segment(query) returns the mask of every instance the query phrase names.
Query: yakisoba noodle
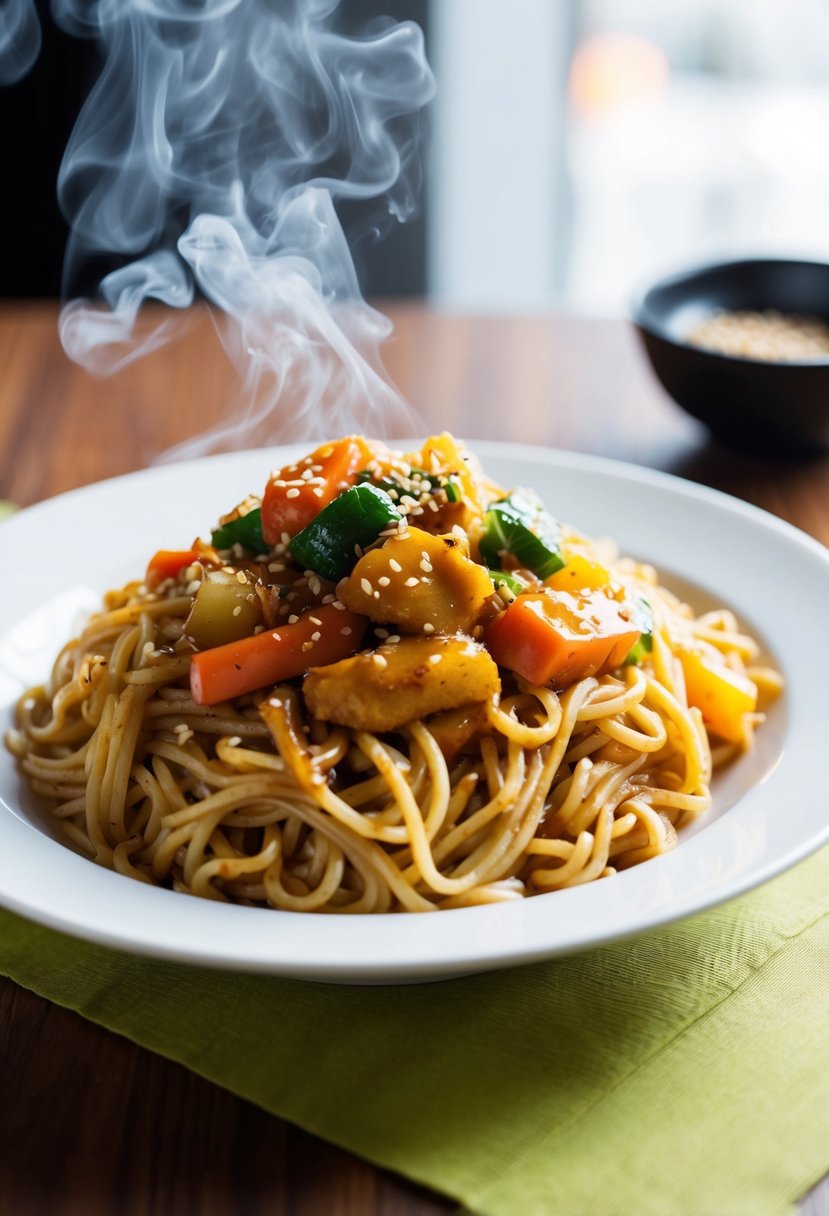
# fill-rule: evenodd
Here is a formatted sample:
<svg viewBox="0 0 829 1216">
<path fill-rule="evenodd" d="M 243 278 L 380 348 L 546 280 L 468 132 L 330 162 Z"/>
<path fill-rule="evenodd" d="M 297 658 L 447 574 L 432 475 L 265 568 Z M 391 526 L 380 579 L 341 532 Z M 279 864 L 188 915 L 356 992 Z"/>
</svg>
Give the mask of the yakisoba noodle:
<svg viewBox="0 0 829 1216">
<path fill-rule="evenodd" d="M 749 746 L 763 703 L 780 689 L 777 673 L 755 665 L 759 648 L 726 610 L 696 617 L 657 581 L 655 572 L 555 524 L 525 491 L 507 497 L 448 436 L 437 436 L 409 458 L 354 438 L 328 445 L 272 477 L 262 501 L 252 498 L 224 519 L 211 544 L 153 558 L 144 580 L 106 594 L 104 607 L 60 653 L 48 683 L 24 694 L 8 741 L 33 789 L 46 797 L 69 842 L 84 855 L 126 876 L 204 897 L 289 910 L 361 913 L 442 909 L 514 899 L 601 879 L 674 848 L 678 830 L 709 809 L 712 768 Z M 231 696 L 240 672 L 257 686 Z"/>
</svg>

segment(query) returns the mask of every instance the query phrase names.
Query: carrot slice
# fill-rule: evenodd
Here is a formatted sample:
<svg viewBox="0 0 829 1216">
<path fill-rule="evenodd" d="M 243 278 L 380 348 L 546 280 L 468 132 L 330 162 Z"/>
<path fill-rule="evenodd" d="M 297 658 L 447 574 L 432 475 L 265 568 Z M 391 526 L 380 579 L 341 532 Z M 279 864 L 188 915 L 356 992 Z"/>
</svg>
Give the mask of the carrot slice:
<svg viewBox="0 0 829 1216">
<path fill-rule="evenodd" d="M 641 634 L 631 622 L 628 608 L 601 590 L 586 591 L 577 595 L 568 592 L 549 590 L 541 593 L 522 594 L 490 625 L 485 638 L 487 647 L 497 662 L 533 684 L 551 684 L 558 688 L 563 688 L 587 676 L 603 674 L 622 664 Z"/>
<path fill-rule="evenodd" d="M 264 494 L 261 510 L 262 533 L 266 542 L 271 545 L 279 543 L 285 533 L 291 538 L 306 527 L 317 514 L 341 492 L 354 483 L 357 473 L 372 460 L 372 451 L 361 437 L 349 436 L 337 441 L 323 445 L 304 459 L 282 469 L 269 481 Z"/>
<path fill-rule="evenodd" d="M 303 674 L 311 666 L 325 666 L 354 654 L 360 648 L 367 624 L 367 618 L 328 604 L 309 610 L 293 624 L 289 624 L 200 652 L 193 657 L 190 670 L 190 681 L 193 700 L 200 705 L 212 705 Z"/>
<path fill-rule="evenodd" d="M 199 556 L 194 550 L 182 551 L 159 550 L 151 559 L 147 568 L 144 581 L 149 590 L 155 590 L 157 586 L 167 578 L 176 577 L 181 570 L 197 560 Z"/>
</svg>

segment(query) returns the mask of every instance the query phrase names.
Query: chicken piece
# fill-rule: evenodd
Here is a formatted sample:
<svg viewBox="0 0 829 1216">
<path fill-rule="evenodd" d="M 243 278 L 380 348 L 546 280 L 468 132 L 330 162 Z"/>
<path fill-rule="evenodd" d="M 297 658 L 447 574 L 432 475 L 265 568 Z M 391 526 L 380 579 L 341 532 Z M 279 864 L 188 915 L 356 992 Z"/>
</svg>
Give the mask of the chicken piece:
<svg viewBox="0 0 829 1216">
<path fill-rule="evenodd" d="M 470 631 L 495 589 L 486 569 L 469 558 L 468 542 L 456 534 L 434 536 L 418 528 L 412 527 L 386 541 L 382 548 L 371 550 L 358 561 L 350 576 L 338 586 L 338 596 L 349 609 L 383 623 L 392 623 L 404 632 L 449 633 Z"/>
<path fill-rule="evenodd" d="M 312 668 L 304 680 L 303 693 L 308 708 L 316 718 L 361 730 L 380 732 L 392 730 L 413 719 L 474 702 L 483 702 L 501 690 L 498 668 L 484 647 L 464 636 L 406 638 L 324 667 Z"/>
</svg>

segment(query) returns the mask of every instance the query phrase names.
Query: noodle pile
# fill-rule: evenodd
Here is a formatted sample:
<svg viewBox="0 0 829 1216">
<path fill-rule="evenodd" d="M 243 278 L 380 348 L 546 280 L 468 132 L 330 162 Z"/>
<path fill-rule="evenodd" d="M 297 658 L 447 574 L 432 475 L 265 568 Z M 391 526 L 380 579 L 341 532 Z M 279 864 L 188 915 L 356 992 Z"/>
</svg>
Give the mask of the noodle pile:
<svg viewBox="0 0 829 1216">
<path fill-rule="evenodd" d="M 688 707 L 676 647 L 690 642 L 753 680 L 766 700 L 780 689 L 777 673 L 755 665 L 758 648 L 726 610 L 695 618 L 691 610 L 658 584 L 652 568 L 615 560 L 613 570 L 631 586 L 645 588 L 654 614 L 653 648 L 644 662 L 580 680 L 563 690 L 532 686 L 504 671 L 502 692 L 480 708 L 477 728 L 454 722 L 459 737 L 447 747 L 445 715 L 415 720 L 381 734 L 313 719 L 294 680 L 217 705 L 196 705 L 187 678 L 194 650 L 184 635 L 194 589 L 182 577 L 151 592 L 140 582 L 106 594 L 104 609 L 61 651 L 46 686 L 30 689 L 18 703 L 16 727 L 6 738 L 33 790 L 49 799 L 52 813 L 75 850 L 122 875 L 203 897 L 294 911 L 366 913 L 443 909 L 510 900 L 594 881 L 673 849 L 680 829 L 711 807 L 711 771 L 748 745 L 759 714 L 747 716 L 745 738 L 712 748 L 699 709 Z"/>
</svg>

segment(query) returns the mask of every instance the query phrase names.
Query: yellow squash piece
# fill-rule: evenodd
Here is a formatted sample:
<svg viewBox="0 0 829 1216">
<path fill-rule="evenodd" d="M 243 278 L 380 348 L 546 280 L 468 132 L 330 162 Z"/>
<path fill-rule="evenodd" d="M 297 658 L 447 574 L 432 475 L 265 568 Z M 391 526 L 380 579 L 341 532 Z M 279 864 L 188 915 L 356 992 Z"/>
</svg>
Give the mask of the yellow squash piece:
<svg viewBox="0 0 829 1216">
<path fill-rule="evenodd" d="M 429 473 L 439 472 L 443 476 L 451 477 L 459 483 L 465 500 L 477 515 L 482 514 L 487 504 L 488 498 L 480 465 L 476 457 L 467 451 L 448 432 L 430 437 L 424 444 L 420 454 L 412 457 L 412 462 L 422 467 Z"/>
<path fill-rule="evenodd" d="M 310 669 L 304 683 L 303 692 L 307 706 L 315 718 L 362 730 L 380 732 L 392 730 L 415 718 L 421 719 L 432 713 L 487 700 L 500 691 L 500 678 L 496 664 L 482 646 L 465 637 L 404 638 L 403 639 L 324 667 Z"/>
<path fill-rule="evenodd" d="M 611 581 L 610 572 L 598 563 L 576 554 L 568 558 L 565 566 L 545 580 L 545 585 L 559 591 L 568 591 L 575 594 L 584 590 L 597 590 L 608 586 Z"/>
<path fill-rule="evenodd" d="M 467 542 L 455 534 L 434 536 L 418 528 L 411 528 L 406 532 L 392 537 L 379 549 L 371 550 L 360 559 L 351 574 L 338 588 L 338 596 L 352 611 L 369 616 L 373 621 L 393 624 L 406 633 L 428 632 L 441 633 L 468 632 L 477 621 L 487 599 L 495 592 L 492 580 L 484 568 L 469 558 Z"/>
<path fill-rule="evenodd" d="M 746 737 L 745 715 L 755 712 L 757 704 L 757 687 L 750 679 L 717 662 L 713 657 L 692 651 L 681 651 L 679 656 L 684 675 L 688 704 L 700 709 L 707 729 L 724 740 L 736 743 L 744 742 Z"/>
</svg>

